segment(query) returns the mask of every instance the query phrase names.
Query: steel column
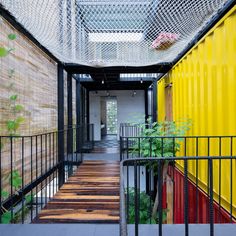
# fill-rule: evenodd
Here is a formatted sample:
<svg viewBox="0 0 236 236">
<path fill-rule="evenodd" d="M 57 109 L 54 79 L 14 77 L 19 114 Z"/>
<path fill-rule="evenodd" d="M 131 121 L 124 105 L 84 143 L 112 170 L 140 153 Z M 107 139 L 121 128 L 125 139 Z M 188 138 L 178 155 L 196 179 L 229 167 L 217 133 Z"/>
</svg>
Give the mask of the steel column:
<svg viewBox="0 0 236 236">
<path fill-rule="evenodd" d="M 73 136 L 72 132 L 73 122 L 73 115 L 72 98 L 72 76 L 69 72 L 67 78 L 67 93 L 68 99 L 67 99 L 68 117 L 68 125 L 67 142 L 67 146 L 68 152 L 69 154 L 73 153 Z"/>
<path fill-rule="evenodd" d="M 72 75 L 73 74 L 69 73 L 67 75 L 67 113 L 67 119 L 68 124 L 67 128 L 67 160 L 72 161 L 73 159 L 73 114 L 72 95 Z M 72 174 L 73 170 L 73 168 L 71 164 L 69 164 L 68 167 L 68 172 L 69 176 Z"/>
<path fill-rule="evenodd" d="M 59 187 L 63 185 L 65 180 L 64 160 L 64 73 L 63 75 L 64 71 L 63 66 L 60 62 L 58 65 L 58 110 L 58 159 L 60 166 L 58 172 L 59 183 Z"/>
<path fill-rule="evenodd" d="M 152 97 L 152 122 L 156 122 L 157 120 L 157 83 L 155 79 L 153 82 Z"/>
<path fill-rule="evenodd" d="M 79 129 L 81 122 L 81 91 L 80 78 L 78 77 L 76 81 L 76 127 L 77 125 L 76 134 L 76 149 L 78 153 L 80 149 L 80 141 L 81 133 L 80 135 L 81 129 Z"/>
</svg>

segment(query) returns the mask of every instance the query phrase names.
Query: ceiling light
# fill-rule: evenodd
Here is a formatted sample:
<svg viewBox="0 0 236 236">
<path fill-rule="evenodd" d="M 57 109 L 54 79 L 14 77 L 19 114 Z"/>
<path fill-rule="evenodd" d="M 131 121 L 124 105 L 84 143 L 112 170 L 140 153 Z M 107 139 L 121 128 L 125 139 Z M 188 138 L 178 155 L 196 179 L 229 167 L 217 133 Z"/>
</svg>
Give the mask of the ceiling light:
<svg viewBox="0 0 236 236">
<path fill-rule="evenodd" d="M 134 97 L 136 95 L 136 91 L 134 89 L 133 92 L 131 96 Z"/>
</svg>

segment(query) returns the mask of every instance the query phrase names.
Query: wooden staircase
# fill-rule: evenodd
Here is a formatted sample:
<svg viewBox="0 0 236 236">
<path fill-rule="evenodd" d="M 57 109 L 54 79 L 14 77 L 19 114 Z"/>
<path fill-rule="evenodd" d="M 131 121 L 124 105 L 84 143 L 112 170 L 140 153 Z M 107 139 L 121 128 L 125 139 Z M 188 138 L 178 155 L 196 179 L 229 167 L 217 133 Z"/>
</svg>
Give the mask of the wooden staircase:
<svg viewBox="0 0 236 236">
<path fill-rule="evenodd" d="M 115 161 L 95 161 L 84 161 L 82 165 L 78 169 L 67 181 L 60 189 L 57 193 L 48 203 L 40 213 L 37 218 L 34 219 L 33 223 L 119 223 L 119 217 L 119 162 Z"/>
</svg>

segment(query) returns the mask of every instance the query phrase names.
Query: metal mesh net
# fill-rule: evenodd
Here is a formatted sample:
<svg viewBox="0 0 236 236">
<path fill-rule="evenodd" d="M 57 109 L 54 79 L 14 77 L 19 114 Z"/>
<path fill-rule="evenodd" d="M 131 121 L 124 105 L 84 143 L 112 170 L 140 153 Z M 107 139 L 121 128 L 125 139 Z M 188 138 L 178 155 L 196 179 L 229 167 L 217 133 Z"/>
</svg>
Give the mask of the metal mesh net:
<svg viewBox="0 0 236 236">
<path fill-rule="evenodd" d="M 75 63 L 99 67 L 108 66 L 141 66 L 172 62 L 187 46 L 188 44 L 227 1 L 227 0 L 138 0 L 55 0 L 0 0 L 0 3 L 15 16 L 18 21 L 44 46 L 63 62 L 68 63 Z"/>
</svg>

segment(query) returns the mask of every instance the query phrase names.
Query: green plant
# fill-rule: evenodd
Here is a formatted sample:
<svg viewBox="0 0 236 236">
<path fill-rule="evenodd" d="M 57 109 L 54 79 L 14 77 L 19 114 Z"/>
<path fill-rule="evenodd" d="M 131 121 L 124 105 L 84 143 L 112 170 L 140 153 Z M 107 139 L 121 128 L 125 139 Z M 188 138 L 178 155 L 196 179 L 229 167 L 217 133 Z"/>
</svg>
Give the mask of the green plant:
<svg viewBox="0 0 236 236">
<path fill-rule="evenodd" d="M 24 203 L 23 207 L 22 207 L 15 213 L 13 218 L 11 221 L 11 218 L 9 224 L 10 222 L 12 223 L 16 223 L 20 222 L 22 215 L 27 215 L 25 214 L 29 213 L 31 205 L 31 203 L 33 200 L 33 196 L 30 194 L 29 194 L 25 196 L 24 199 Z"/>
<path fill-rule="evenodd" d="M 153 202 L 148 195 L 144 192 L 140 192 L 139 195 L 139 223 L 142 224 L 147 224 L 151 223 L 154 224 L 156 223 L 156 219 L 153 218 L 151 214 L 150 207 L 153 207 Z M 127 222 L 131 224 L 135 223 L 135 193 L 134 188 L 129 188 L 129 213 L 128 211 L 129 217 L 129 222 Z"/>
<path fill-rule="evenodd" d="M 135 143 L 133 147 L 133 155 L 138 153 L 145 157 L 170 157 L 175 156 L 176 152 L 179 151 L 180 146 L 180 142 L 183 139 L 177 137 L 185 135 L 190 128 L 191 124 L 191 120 L 185 120 L 176 122 L 170 121 L 158 122 L 153 122 L 153 124 L 149 118 L 148 124 L 140 124 L 140 129 L 142 131 L 140 136 L 145 138 L 142 138 Z M 160 138 L 164 136 L 166 138 Z"/>
<path fill-rule="evenodd" d="M 134 143 L 132 153 L 136 155 L 140 155 L 144 157 L 162 157 L 167 158 L 176 156 L 176 152 L 180 150 L 180 143 L 183 139 L 180 136 L 184 136 L 191 126 L 191 120 L 186 120 L 175 122 L 174 121 L 154 122 L 152 124 L 151 120 L 148 120 L 148 124 L 141 124 L 140 127 L 142 131 L 140 136 L 143 137 Z M 165 160 L 166 161 L 162 161 L 162 176 L 163 182 L 166 180 L 169 161 Z M 157 210 L 158 204 L 158 185 L 157 187 L 157 191 L 153 207 L 152 213 L 152 217 L 155 218 Z M 154 170 L 154 174 L 157 174 L 157 162 L 155 162 L 152 167 Z M 150 165 L 148 165 L 147 168 L 150 169 Z"/>
<path fill-rule="evenodd" d="M 26 215 L 29 212 L 32 200 L 32 198 L 31 194 L 29 194 L 25 196 L 23 202 L 24 200 L 24 204 L 18 211 L 14 212 L 13 213 L 13 217 L 12 219 L 11 212 L 3 208 L 2 221 L 3 224 L 16 223 L 18 223 L 20 221 L 22 214 Z"/>
<path fill-rule="evenodd" d="M 139 194 L 138 198 L 139 204 L 139 223 L 142 224 L 157 224 L 159 221 L 158 214 L 157 214 L 154 216 L 152 216 L 152 210 L 154 203 L 150 196 L 143 191 L 142 190 Z M 129 224 L 134 224 L 135 222 L 135 193 L 134 188 L 129 188 Z M 165 222 L 167 218 L 167 215 L 168 209 L 163 209 L 162 218 L 162 222 Z"/>
<path fill-rule="evenodd" d="M 15 93 L 15 84 L 14 79 L 15 71 L 12 67 L 8 72 L 8 76 L 10 83 L 8 87 L 10 96 L 9 97 L 9 105 L 10 117 L 6 122 L 6 126 L 7 134 L 10 136 L 18 136 L 17 131 L 24 120 L 24 117 L 20 115 L 24 108 L 23 105 L 22 105 L 17 102 L 18 100 L 18 94 Z M 12 172 L 8 174 L 5 178 L 6 180 L 13 188 L 14 193 L 18 191 L 21 186 L 22 180 L 22 179 L 18 170 L 13 170 Z M 9 223 L 12 221 L 11 216 L 11 212 L 3 208 L 2 221 L 2 223 Z M 4 57 L 9 56 L 10 52 L 14 50 L 14 48 L 12 48 L 0 47 L 0 57 Z M 10 194 L 9 195 L 9 191 L 1 190 L 1 194 L 2 198 L 1 201 L 8 198 Z M 7 39 L 12 41 L 16 39 L 16 35 L 14 34 L 9 34 Z M 13 221 L 17 216 L 18 212 L 14 214 Z M 0 143 L 0 149 L 4 148 L 3 147 L 3 143 Z M 23 210 L 25 209 L 20 209 Z"/>
</svg>

